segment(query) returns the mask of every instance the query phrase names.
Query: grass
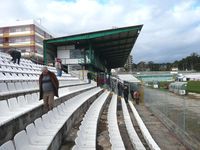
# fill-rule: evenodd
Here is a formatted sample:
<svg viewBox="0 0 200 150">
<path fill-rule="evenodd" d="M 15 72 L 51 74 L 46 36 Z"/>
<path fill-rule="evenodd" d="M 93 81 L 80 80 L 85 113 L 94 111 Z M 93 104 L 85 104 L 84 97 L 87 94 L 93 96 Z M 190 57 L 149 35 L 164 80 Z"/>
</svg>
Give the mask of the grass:
<svg viewBox="0 0 200 150">
<path fill-rule="evenodd" d="M 187 85 L 187 90 L 188 92 L 199 93 L 200 95 L 200 81 L 189 81 Z"/>
</svg>

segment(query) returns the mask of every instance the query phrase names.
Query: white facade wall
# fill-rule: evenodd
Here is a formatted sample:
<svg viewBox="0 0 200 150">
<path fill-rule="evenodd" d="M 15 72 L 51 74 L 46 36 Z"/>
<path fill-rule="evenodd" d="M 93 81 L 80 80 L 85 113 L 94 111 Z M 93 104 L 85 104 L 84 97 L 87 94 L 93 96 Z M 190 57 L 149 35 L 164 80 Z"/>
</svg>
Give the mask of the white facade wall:
<svg viewBox="0 0 200 150">
<path fill-rule="evenodd" d="M 74 45 L 71 45 L 67 46 L 61 46 L 57 47 L 57 57 L 61 59 L 62 60 L 62 64 L 66 64 L 73 65 L 71 64 L 75 65 L 78 64 L 78 59 L 74 59 L 70 58 L 70 50 L 76 49 L 75 48 L 75 46 Z"/>
</svg>

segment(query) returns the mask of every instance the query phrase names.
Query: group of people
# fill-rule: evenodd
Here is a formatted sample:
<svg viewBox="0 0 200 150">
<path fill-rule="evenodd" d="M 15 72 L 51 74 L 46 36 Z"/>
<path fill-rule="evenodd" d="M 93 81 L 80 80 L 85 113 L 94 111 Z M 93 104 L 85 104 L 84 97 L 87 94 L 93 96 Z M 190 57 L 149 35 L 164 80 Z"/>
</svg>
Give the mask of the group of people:
<svg viewBox="0 0 200 150">
<path fill-rule="evenodd" d="M 42 73 L 39 78 L 39 81 L 40 97 L 38 98 L 43 99 L 45 111 L 49 111 L 49 110 L 53 109 L 54 105 L 54 96 L 59 96 L 58 94 L 59 82 L 56 76 L 53 72 L 49 71 L 47 67 L 46 66 L 42 68 Z M 122 82 L 118 82 L 117 89 L 118 87 L 118 95 L 121 96 L 123 95 L 126 102 L 127 103 L 128 103 L 129 89 L 128 85 L 125 84 L 125 86 Z M 140 95 L 138 91 L 131 92 L 132 97 L 136 102 L 136 104 L 139 104 L 139 99 Z M 91 74 L 92 73 L 88 72 L 88 82 L 91 83 Z"/>
<path fill-rule="evenodd" d="M 57 96 L 58 98 L 58 94 L 59 82 L 56 76 L 53 72 L 49 71 L 47 67 L 43 67 L 42 69 L 42 73 L 39 78 L 39 83 L 40 95 L 40 99 L 43 99 L 44 103 L 44 107 L 46 111 L 53 109 L 54 103 L 54 96 Z M 129 86 L 125 84 L 121 83 L 123 82 L 118 82 L 117 86 L 118 96 L 122 96 L 123 95 L 126 102 L 127 103 L 128 103 L 129 91 Z M 137 91 L 131 91 L 131 95 L 132 97 L 136 102 L 136 104 L 139 104 L 140 93 L 136 90 Z M 88 72 L 88 82 L 91 83 L 91 74 L 92 73 Z"/>
<path fill-rule="evenodd" d="M 138 90 L 129 90 L 129 86 L 127 84 L 123 84 L 123 83 L 119 81 L 117 85 L 118 91 L 118 96 L 122 96 L 122 93 L 125 100 L 127 104 L 128 103 L 129 93 L 130 92 L 132 99 L 136 101 L 136 104 L 139 104 L 140 94 Z"/>
</svg>

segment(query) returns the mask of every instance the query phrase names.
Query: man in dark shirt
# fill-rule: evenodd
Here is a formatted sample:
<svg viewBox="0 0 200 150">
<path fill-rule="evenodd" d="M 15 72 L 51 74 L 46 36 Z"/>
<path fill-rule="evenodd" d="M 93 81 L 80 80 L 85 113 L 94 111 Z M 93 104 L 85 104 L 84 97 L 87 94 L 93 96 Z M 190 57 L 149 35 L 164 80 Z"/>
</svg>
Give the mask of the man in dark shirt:
<svg viewBox="0 0 200 150">
<path fill-rule="evenodd" d="M 92 77 L 91 72 L 88 72 L 87 75 L 89 85 L 91 82 Z"/>
<path fill-rule="evenodd" d="M 127 104 L 128 102 L 128 100 L 129 90 L 127 85 L 125 85 L 124 87 L 124 91 L 123 95 L 124 93 L 124 98 Z"/>
<path fill-rule="evenodd" d="M 21 52 L 16 50 L 11 50 L 7 52 L 11 55 L 12 59 L 11 61 L 13 61 L 13 63 L 16 63 L 16 60 L 18 64 L 20 64 Z"/>
<path fill-rule="evenodd" d="M 40 99 L 43 99 L 44 103 L 45 111 L 49 111 L 49 110 L 53 109 L 54 105 L 54 96 L 57 96 L 58 98 L 58 92 L 59 84 L 58 80 L 56 76 L 53 72 L 49 71 L 47 67 L 43 67 L 42 70 L 42 74 L 40 76 L 39 81 L 40 95 Z"/>
</svg>

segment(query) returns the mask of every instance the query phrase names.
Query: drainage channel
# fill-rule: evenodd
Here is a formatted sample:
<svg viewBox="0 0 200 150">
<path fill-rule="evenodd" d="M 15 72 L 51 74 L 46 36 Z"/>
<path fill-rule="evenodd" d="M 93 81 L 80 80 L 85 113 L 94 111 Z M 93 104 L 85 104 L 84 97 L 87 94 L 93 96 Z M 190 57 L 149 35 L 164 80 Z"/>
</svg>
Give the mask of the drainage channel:
<svg viewBox="0 0 200 150">
<path fill-rule="evenodd" d="M 140 139 L 146 150 L 151 150 L 146 141 L 144 138 L 144 136 L 143 136 L 139 126 L 135 118 L 129 105 L 127 105 L 131 119 L 133 126 L 137 134 Z"/>
</svg>

